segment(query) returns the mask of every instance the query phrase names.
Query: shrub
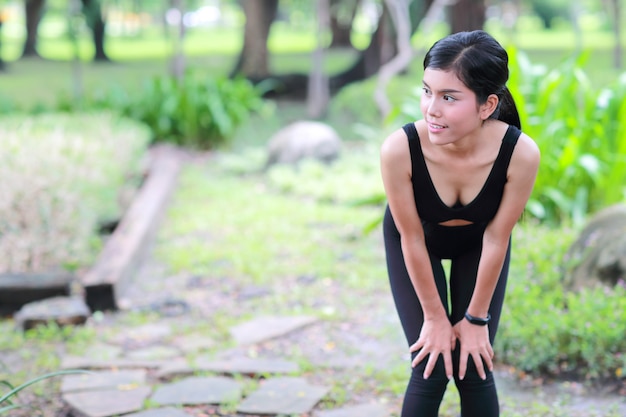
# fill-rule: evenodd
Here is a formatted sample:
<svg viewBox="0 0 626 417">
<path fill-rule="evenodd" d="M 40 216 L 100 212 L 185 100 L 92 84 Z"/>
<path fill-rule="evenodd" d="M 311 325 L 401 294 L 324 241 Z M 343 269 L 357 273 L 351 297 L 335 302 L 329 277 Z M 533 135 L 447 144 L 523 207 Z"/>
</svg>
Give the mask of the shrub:
<svg viewBox="0 0 626 417">
<path fill-rule="evenodd" d="M 100 221 L 117 218 L 123 207 L 120 200 L 121 193 L 132 179 L 139 180 L 142 158 L 149 140 L 147 129 L 143 126 L 110 114 L 92 115 L 49 115 L 1 117 L 0 130 L 4 145 L 0 149 L 0 240 L 0 271 L 26 272 L 59 267 L 74 268 L 85 264 L 95 257 L 99 243 L 96 232 Z"/>
<path fill-rule="evenodd" d="M 201 149 L 213 149 L 225 144 L 231 139 L 237 127 L 247 119 L 251 112 L 259 110 L 263 103 L 260 92 L 247 80 L 208 77 L 198 72 L 189 71 L 181 81 L 171 76 L 158 76 L 148 80 L 136 95 L 131 95 L 118 87 L 95 93 L 78 103 L 70 98 L 61 99 L 58 104 L 58 109 L 64 111 L 106 109 L 120 112 L 122 115 L 146 124 L 151 130 L 152 142 L 169 142 L 186 147 Z"/>
<path fill-rule="evenodd" d="M 499 361 L 513 366 L 526 373 L 537 376 L 570 377 L 591 380 L 606 380 L 617 379 L 622 375 L 626 362 L 626 289 L 619 286 L 613 289 L 604 288 L 586 289 L 576 293 L 563 291 L 561 268 L 562 258 L 573 237 L 565 228 L 554 230 L 545 227 L 525 225 L 516 232 L 513 261 L 495 350 Z"/>
</svg>

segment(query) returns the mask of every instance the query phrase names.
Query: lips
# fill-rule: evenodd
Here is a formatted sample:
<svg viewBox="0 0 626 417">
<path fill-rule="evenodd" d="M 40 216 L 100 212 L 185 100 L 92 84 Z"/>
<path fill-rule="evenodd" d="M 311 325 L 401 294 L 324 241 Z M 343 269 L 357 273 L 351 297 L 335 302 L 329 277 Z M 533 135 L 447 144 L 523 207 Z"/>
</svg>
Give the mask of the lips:
<svg viewBox="0 0 626 417">
<path fill-rule="evenodd" d="M 429 122 L 428 125 L 431 130 L 440 130 L 446 128 L 446 126 L 438 124 L 432 123 Z"/>
</svg>

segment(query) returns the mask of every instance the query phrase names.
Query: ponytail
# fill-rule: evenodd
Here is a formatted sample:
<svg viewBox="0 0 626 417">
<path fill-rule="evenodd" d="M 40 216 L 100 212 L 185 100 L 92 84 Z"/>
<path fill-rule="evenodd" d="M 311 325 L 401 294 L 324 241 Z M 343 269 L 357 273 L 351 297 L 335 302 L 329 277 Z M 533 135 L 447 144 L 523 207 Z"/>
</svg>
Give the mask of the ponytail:
<svg viewBox="0 0 626 417">
<path fill-rule="evenodd" d="M 511 125 L 515 126 L 521 130 L 521 122 L 518 110 L 515 102 L 509 89 L 505 86 L 503 94 L 500 98 L 500 102 L 498 108 L 492 115 L 492 117 Z"/>
</svg>

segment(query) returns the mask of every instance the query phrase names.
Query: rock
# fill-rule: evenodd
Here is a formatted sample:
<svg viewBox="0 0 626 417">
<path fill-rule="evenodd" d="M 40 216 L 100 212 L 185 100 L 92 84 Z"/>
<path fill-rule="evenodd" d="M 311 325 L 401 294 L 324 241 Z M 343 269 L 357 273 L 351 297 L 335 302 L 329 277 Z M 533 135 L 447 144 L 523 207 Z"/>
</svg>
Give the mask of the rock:
<svg viewBox="0 0 626 417">
<path fill-rule="evenodd" d="M 341 147 L 341 139 L 333 128 L 321 122 L 309 121 L 297 121 L 283 128 L 274 134 L 270 139 L 268 147 L 268 156 L 266 167 L 276 164 L 296 164 L 301 160 L 307 158 L 312 158 L 327 163 L 331 162 L 336 159 L 339 155 Z"/>
<path fill-rule="evenodd" d="M 568 250 L 564 258 L 565 270 L 563 280 L 566 288 L 573 290 L 600 285 L 613 287 L 621 280 L 626 280 L 626 205 L 618 204 L 597 212 L 588 222 L 577 239 Z"/>
<path fill-rule="evenodd" d="M 215 404 L 232 403 L 240 400 L 242 392 L 242 388 L 240 383 L 231 378 L 223 377 L 190 377 L 170 384 L 165 384 L 157 389 L 151 399 L 152 402 L 159 405 L 182 405 Z"/>
<path fill-rule="evenodd" d="M 28 330 L 38 325 L 52 322 L 56 322 L 59 326 L 84 324 L 91 313 L 84 300 L 78 297 L 54 297 L 43 300 L 26 304 L 15 315 L 16 324 L 24 330 Z"/>
<path fill-rule="evenodd" d="M 301 414 L 310 413 L 317 403 L 331 390 L 327 387 L 310 385 L 305 379 L 294 377 L 279 377 L 265 380 L 257 391 L 252 392 L 237 408 L 237 412 L 250 414 L 299 415 Z"/>
<path fill-rule="evenodd" d="M 75 392 L 63 394 L 62 398 L 72 409 L 71 415 L 85 417 L 110 417 L 140 411 L 144 403 L 151 393 L 151 387 L 140 386 L 122 390 L 114 389 Z"/>
<path fill-rule="evenodd" d="M 245 345 L 258 343 L 266 341 L 270 339 L 276 338 L 309 325 L 317 321 L 317 318 L 312 316 L 296 316 L 292 317 L 270 316 L 260 316 L 250 321 L 242 323 L 230 329 L 231 335 L 238 345 Z"/>
</svg>

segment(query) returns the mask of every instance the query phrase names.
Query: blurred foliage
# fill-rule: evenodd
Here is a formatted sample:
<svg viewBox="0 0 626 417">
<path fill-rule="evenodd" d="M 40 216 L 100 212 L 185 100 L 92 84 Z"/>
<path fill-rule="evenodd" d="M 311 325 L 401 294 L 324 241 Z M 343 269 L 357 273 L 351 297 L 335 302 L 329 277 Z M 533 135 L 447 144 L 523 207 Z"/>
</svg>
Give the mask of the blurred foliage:
<svg viewBox="0 0 626 417">
<path fill-rule="evenodd" d="M 122 115 L 143 123 L 150 128 L 153 142 L 169 142 L 186 147 L 200 149 L 211 149 L 226 144 L 232 137 L 237 127 L 247 120 L 251 112 L 262 110 L 263 104 L 260 91 L 245 79 L 212 78 L 204 76 L 198 72 L 188 71 L 181 81 L 171 76 L 157 76 L 147 81 L 138 93 L 131 94 L 119 87 L 99 91 L 83 100 L 77 101 L 70 97 L 60 98 L 56 110 L 68 112 L 105 109 L 118 112 Z"/>
<path fill-rule="evenodd" d="M 144 125 L 107 113 L 97 115 L 91 114 L 72 115 L 50 114 L 33 116 L 21 115 L 3 116 L 0 120 L 0 135 L 4 144 L 0 149 L 0 193 L 2 197 L 0 205 L 0 271 L 29 272 L 60 268 L 75 269 L 94 261 L 101 243 L 97 235 L 101 223 L 119 218 L 142 179 L 144 158 L 149 139 L 148 132 Z"/>
<path fill-rule="evenodd" d="M 575 237 L 575 229 L 538 227 L 527 224 L 517 229 L 515 236 L 514 255 L 495 349 L 498 360 L 517 369 L 518 376 L 551 377 L 598 382 L 618 381 L 623 375 L 626 368 L 626 287 L 624 282 L 612 289 L 601 287 L 582 290 L 576 293 L 563 291 L 561 266 L 564 254 Z"/>
</svg>

